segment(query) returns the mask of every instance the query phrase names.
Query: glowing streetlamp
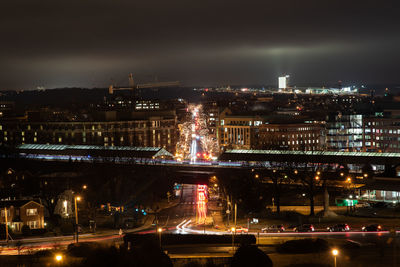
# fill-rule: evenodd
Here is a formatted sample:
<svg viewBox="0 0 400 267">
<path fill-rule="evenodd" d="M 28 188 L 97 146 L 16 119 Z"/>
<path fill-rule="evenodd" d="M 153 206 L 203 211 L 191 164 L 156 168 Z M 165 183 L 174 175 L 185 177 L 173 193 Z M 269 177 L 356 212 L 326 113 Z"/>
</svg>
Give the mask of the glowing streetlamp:
<svg viewBox="0 0 400 267">
<path fill-rule="evenodd" d="M 231 228 L 232 236 L 232 250 L 234 253 L 234 235 L 236 231 L 236 228 L 234 227 Z"/>
<path fill-rule="evenodd" d="M 60 264 L 61 263 L 63 259 L 63 255 L 59 254 L 56 254 L 55 256 L 55 260 L 57 264 Z"/>
<path fill-rule="evenodd" d="M 337 267 L 337 262 L 336 258 L 339 253 L 340 252 L 336 249 L 334 249 L 332 250 L 332 254 L 334 257 L 334 267 Z"/>
<path fill-rule="evenodd" d="M 76 196 L 74 197 L 75 211 L 75 219 L 76 227 L 75 225 L 76 229 L 76 243 L 78 243 L 78 238 L 79 240 L 78 234 L 79 236 L 78 221 L 78 210 L 77 201 L 80 201 L 81 199 L 81 197 L 80 196 Z"/>
<path fill-rule="evenodd" d="M 87 189 L 87 185 L 83 185 L 82 188 L 82 189 L 86 190 Z"/>
<path fill-rule="evenodd" d="M 157 230 L 157 231 L 159 234 L 159 243 L 161 249 L 162 240 L 161 242 L 162 229 L 160 226 Z"/>
</svg>

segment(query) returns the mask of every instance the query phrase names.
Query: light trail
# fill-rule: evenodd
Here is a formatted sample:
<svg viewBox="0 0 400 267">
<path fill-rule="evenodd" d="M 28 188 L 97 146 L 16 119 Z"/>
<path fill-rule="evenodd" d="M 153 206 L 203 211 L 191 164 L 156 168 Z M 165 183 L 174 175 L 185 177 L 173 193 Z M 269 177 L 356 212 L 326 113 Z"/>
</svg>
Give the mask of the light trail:
<svg viewBox="0 0 400 267">
<path fill-rule="evenodd" d="M 197 185 L 197 215 L 198 223 L 205 223 L 205 222 L 207 215 L 207 186 L 205 185 Z"/>
<path fill-rule="evenodd" d="M 185 223 L 186 223 L 187 220 L 186 219 L 184 220 L 176 226 L 177 231 L 178 230 L 182 230 L 181 226 Z"/>
</svg>

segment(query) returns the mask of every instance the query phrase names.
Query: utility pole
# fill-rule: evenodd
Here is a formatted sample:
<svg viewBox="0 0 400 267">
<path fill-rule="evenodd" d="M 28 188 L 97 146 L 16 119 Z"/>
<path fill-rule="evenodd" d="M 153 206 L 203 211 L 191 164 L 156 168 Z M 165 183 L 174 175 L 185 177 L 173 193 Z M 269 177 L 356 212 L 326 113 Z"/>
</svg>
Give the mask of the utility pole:
<svg viewBox="0 0 400 267">
<path fill-rule="evenodd" d="M 234 223 L 236 229 L 237 226 L 237 203 L 235 203 L 235 216 Z"/>
<path fill-rule="evenodd" d="M 79 239 L 79 235 L 78 218 L 78 210 L 77 201 L 80 201 L 80 197 L 79 196 L 75 196 L 74 198 L 75 210 L 75 220 L 76 226 L 75 224 L 76 230 L 76 243 L 78 243 Z"/>
<path fill-rule="evenodd" d="M 5 222 L 6 236 L 6 241 L 8 244 L 8 234 L 9 236 L 8 231 L 8 220 L 7 213 L 7 209 L 6 207 L 4 208 L 5 214 Z"/>
</svg>

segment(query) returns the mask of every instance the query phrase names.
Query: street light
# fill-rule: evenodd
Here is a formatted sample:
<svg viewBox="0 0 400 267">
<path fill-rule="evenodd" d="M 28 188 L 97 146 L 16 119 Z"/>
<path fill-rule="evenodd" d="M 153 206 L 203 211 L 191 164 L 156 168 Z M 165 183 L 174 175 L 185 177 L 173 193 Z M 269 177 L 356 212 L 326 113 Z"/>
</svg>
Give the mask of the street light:
<svg viewBox="0 0 400 267">
<path fill-rule="evenodd" d="M 82 188 L 82 189 L 86 190 L 87 189 L 87 185 L 83 185 Z"/>
<path fill-rule="evenodd" d="M 234 235 L 236 231 L 236 228 L 234 227 L 231 228 L 232 236 L 232 251 L 234 251 Z"/>
<path fill-rule="evenodd" d="M 75 211 L 75 219 L 76 227 L 75 225 L 76 229 L 76 243 L 78 243 L 78 238 L 79 240 L 78 234 L 79 236 L 78 225 L 78 210 L 77 201 L 80 201 L 81 199 L 81 197 L 80 196 L 76 196 L 74 197 Z"/>
<path fill-rule="evenodd" d="M 334 267 L 337 267 L 337 263 L 336 258 L 339 253 L 340 252 L 336 249 L 334 249 L 332 250 L 332 254 L 334 257 Z"/>
<path fill-rule="evenodd" d="M 161 242 L 161 239 L 162 229 L 160 226 L 157 230 L 157 231 L 159 234 L 159 243 L 161 249 L 162 240 Z"/>
<path fill-rule="evenodd" d="M 59 254 L 55 255 L 55 260 L 57 263 L 61 263 L 63 259 L 63 255 Z"/>
</svg>

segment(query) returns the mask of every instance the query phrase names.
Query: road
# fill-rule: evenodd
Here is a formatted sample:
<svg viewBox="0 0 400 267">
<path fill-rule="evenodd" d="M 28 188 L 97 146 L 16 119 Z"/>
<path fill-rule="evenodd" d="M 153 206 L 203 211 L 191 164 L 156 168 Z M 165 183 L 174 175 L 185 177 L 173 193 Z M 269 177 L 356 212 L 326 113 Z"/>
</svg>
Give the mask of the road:
<svg viewBox="0 0 400 267">
<path fill-rule="evenodd" d="M 159 225 L 166 228 L 170 229 L 169 232 L 182 233 L 182 228 L 181 226 L 189 221 L 195 221 L 196 213 L 196 194 L 197 186 L 190 184 L 182 184 L 181 198 L 180 202 L 177 206 L 161 211 L 159 215 Z M 179 226 L 178 228 L 175 227 Z"/>
</svg>

